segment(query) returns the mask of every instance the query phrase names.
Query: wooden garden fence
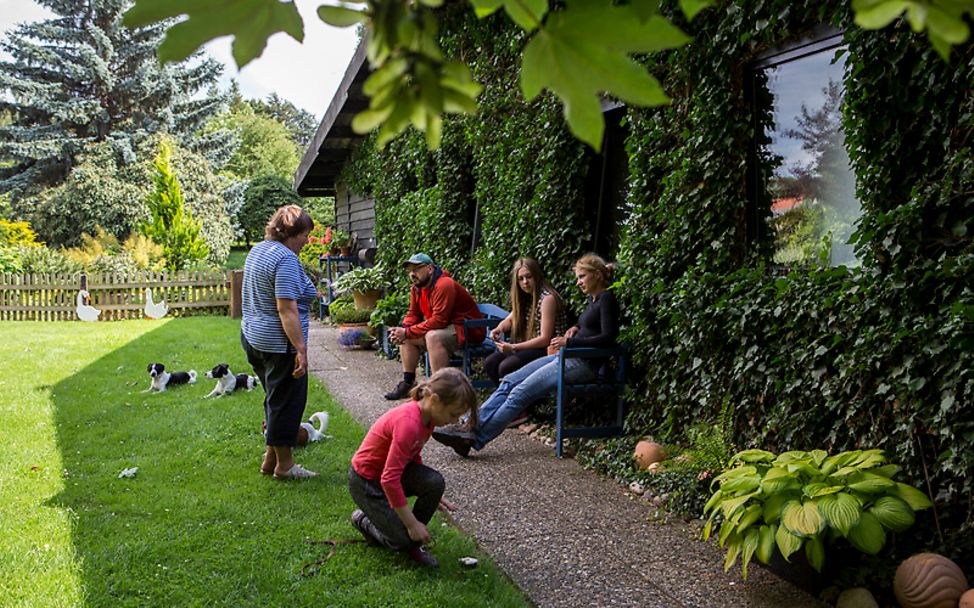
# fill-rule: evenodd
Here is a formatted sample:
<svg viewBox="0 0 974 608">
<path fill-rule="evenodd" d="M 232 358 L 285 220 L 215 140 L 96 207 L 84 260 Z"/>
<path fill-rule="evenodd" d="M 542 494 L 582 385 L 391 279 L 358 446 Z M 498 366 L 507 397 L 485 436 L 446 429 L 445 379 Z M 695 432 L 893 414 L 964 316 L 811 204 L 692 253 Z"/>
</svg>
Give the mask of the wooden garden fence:
<svg viewBox="0 0 974 608">
<path fill-rule="evenodd" d="M 180 316 L 204 314 L 227 315 L 231 309 L 231 272 L 223 270 L 201 271 L 120 273 L 29 274 L 0 274 L 0 320 L 21 320 L 44 321 L 77 320 L 76 303 L 84 275 L 90 297 L 88 304 L 102 311 L 97 320 L 105 321 L 143 318 L 146 301 L 146 289 L 151 288 L 153 301 L 157 303 L 165 301 L 169 309 L 168 316 Z"/>
</svg>

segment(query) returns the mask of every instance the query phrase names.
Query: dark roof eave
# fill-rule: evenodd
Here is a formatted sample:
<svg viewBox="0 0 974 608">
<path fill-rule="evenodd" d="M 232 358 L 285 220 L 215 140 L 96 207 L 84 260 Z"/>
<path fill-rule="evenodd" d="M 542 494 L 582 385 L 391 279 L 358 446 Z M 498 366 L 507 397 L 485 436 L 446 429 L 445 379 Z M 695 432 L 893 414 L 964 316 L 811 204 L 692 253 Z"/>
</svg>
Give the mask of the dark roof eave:
<svg viewBox="0 0 974 608">
<path fill-rule="evenodd" d="M 366 42 L 364 38 L 355 50 L 341 82 L 300 162 L 294 177 L 294 189 L 302 196 L 320 196 L 335 193 L 335 181 L 352 149 L 365 137 L 353 133 L 350 127 L 352 117 L 367 105 L 361 87 L 370 72 L 366 60 Z"/>
</svg>

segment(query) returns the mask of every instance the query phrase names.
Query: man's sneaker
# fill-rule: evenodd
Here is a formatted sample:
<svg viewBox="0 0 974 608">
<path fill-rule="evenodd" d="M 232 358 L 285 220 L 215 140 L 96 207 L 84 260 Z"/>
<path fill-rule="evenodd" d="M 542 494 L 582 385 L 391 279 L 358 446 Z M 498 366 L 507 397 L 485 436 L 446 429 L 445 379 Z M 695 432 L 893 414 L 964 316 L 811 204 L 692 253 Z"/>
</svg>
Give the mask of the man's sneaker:
<svg viewBox="0 0 974 608">
<path fill-rule="evenodd" d="M 406 551 L 407 554 L 412 560 L 425 567 L 432 568 L 439 568 L 439 561 L 434 557 L 426 547 L 422 546 L 418 546 Z"/>
<path fill-rule="evenodd" d="M 352 525 L 363 535 L 368 545 L 375 546 L 381 545 L 380 541 L 374 536 L 370 530 L 371 525 L 370 521 L 363 511 L 357 509 L 352 513 L 351 520 Z"/>
<path fill-rule="evenodd" d="M 437 441 L 452 448 L 459 456 L 467 458 L 474 442 L 473 433 L 438 429 L 433 431 L 432 438 Z"/>
<path fill-rule="evenodd" d="M 392 391 L 389 392 L 384 395 L 385 399 L 390 400 L 399 400 L 407 398 L 411 390 L 415 386 L 415 382 L 408 382 L 405 380 L 401 380 Z"/>
</svg>

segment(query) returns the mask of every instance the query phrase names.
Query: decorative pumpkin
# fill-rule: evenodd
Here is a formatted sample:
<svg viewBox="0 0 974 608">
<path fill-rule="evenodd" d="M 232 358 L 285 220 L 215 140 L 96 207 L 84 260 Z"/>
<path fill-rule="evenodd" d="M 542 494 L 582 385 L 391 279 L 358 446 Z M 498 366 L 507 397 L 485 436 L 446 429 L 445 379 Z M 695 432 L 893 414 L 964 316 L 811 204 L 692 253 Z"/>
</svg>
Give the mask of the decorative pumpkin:
<svg viewBox="0 0 974 608">
<path fill-rule="evenodd" d="M 650 441 L 639 441 L 635 447 L 634 456 L 635 461 L 640 470 L 647 470 L 651 464 L 665 460 L 665 455 L 664 450 L 660 444 Z"/>
<path fill-rule="evenodd" d="M 961 597 L 959 604 L 959 608 L 974 608 L 974 587 L 964 593 Z"/>
<path fill-rule="evenodd" d="M 897 600 L 903 608 L 957 608 L 960 598 L 968 588 L 967 580 L 958 565 L 946 557 L 932 553 L 921 553 L 908 558 L 897 568 L 894 578 L 894 592 Z"/>
</svg>

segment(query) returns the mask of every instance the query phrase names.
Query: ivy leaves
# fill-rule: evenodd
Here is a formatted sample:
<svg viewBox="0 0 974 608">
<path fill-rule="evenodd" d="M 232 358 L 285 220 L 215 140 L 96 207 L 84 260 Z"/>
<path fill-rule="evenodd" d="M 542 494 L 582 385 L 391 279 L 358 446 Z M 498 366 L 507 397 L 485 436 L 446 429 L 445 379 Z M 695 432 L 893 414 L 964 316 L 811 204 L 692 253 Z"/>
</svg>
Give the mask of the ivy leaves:
<svg viewBox="0 0 974 608">
<path fill-rule="evenodd" d="M 865 29 L 881 29 L 899 17 L 905 12 L 907 20 L 915 32 L 926 30 L 932 45 L 946 61 L 949 56 L 951 46 L 962 43 L 968 39 L 970 33 L 968 25 L 964 20 L 964 13 L 974 16 L 974 0 L 853 0 L 852 5 L 855 12 L 855 23 Z"/>
<path fill-rule="evenodd" d="M 281 2 L 273 0 L 137 0 L 134 5 L 124 16 L 124 24 L 129 27 L 139 27 L 183 15 L 189 18 L 171 26 L 157 52 L 161 62 L 180 61 L 187 58 L 206 42 L 225 35 L 233 35 L 232 53 L 237 64 L 240 68 L 261 55 L 269 37 L 275 33 L 283 31 L 301 43 L 304 37 L 303 22 L 293 2 Z"/>
</svg>

